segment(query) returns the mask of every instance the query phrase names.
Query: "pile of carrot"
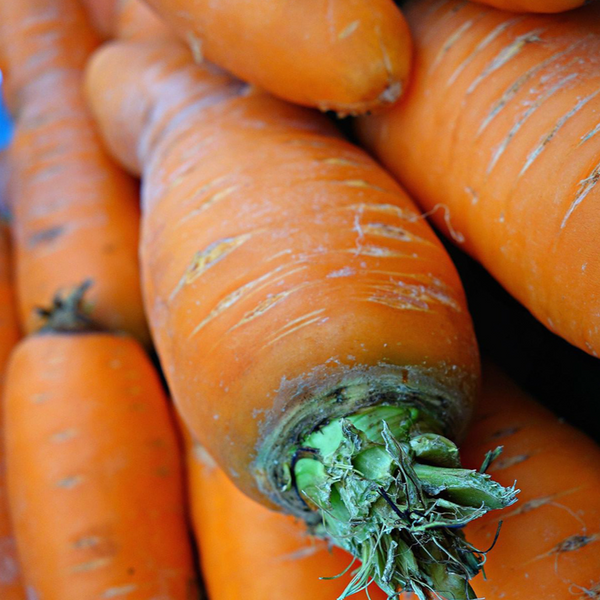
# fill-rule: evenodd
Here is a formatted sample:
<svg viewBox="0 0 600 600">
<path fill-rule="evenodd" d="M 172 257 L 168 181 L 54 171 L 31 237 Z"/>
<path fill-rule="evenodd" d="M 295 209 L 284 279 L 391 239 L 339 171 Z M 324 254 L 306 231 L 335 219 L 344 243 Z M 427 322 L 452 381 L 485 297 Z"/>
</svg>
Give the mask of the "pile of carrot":
<svg viewBox="0 0 600 600">
<path fill-rule="evenodd" d="M 14 122 L 14 135 L 0 161 L 0 395 L 0 598 L 48 600 L 338 599 L 499 600 L 600 598 L 600 446 L 523 392 L 496 366 L 480 360 L 476 334 L 459 273 L 428 220 L 475 259 L 549 329 L 593 356 L 600 354 L 600 74 L 600 3 L 577 0 L 410 0 L 288 0 L 3 0 L 0 4 L 0 64 L 5 102 Z"/>
</svg>

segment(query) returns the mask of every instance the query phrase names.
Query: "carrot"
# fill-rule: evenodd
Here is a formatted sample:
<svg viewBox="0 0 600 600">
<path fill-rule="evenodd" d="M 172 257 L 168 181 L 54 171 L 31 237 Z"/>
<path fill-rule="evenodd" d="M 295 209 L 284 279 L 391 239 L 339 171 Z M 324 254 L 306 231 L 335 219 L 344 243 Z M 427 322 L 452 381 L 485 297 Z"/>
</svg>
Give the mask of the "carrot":
<svg viewBox="0 0 600 600">
<path fill-rule="evenodd" d="M 141 39 L 156 40 L 174 36 L 174 33 L 143 0 L 121 0 L 118 4 L 115 18 L 116 22 L 116 26 L 115 37 L 122 39 L 128 39 L 143 40 Z"/>
<path fill-rule="evenodd" d="M 489 600 L 543 598 L 547 600 L 592 599 L 600 597 L 600 496 L 597 491 L 600 484 L 600 448 L 587 437 L 532 400 L 495 367 L 488 366 L 484 369 L 482 398 L 474 424 L 462 449 L 467 464 L 476 465 L 486 451 L 498 444 L 505 446 L 502 455 L 489 470 L 505 486 L 517 479 L 522 490 L 519 505 L 486 516 L 467 527 L 467 536 L 478 548 L 487 548 L 493 543 L 500 519 L 502 523 L 500 536 L 485 565 L 487 580 L 479 576 L 472 583 L 479 597 Z"/>
<path fill-rule="evenodd" d="M 600 113 L 600 3 L 558 16 L 514 15 L 458 0 L 428 1 L 410 3 L 406 11 L 418 44 L 415 77 L 407 99 L 389 113 L 360 121 L 358 128 L 362 139 L 433 215 L 436 224 L 447 232 L 545 325 L 578 347 L 598 357 L 600 350 L 600 263 L 597 259 L 600 234 Z"/>
<path fill-rule="evenodd" d="M 350 579 L 349 574 L 324 581 L 319 578 L 324 575 L 336 576 L 346 570 L 351 562 L 351 556 L 337 548 L 330 549 L 325 541 L 307 535 L 305 526 L 293 517 L 269 510 L 241 493 L 197 443 L 188 445 L 187 464 L 190 506 L 194 530 L 199 547 L 203 578 L 210 598 L 222 600 L 261 600 L 284 597 L 288 600 L 331 600 L 341 594 Z M 370 600 L 384 600 L 387 596 L 372 585 L 369 590 Z M 355 597 L 366 600 L 368 596 L 363 592 Z"/>
<path fill-rule="evenodd" d="M 411 43 L 409 30 L 401 13 L 392 0 L 302 0 L 283 3 L 273 0 L 147 0 L 194 49 L 197 60 L 205 58 L 221 66 L 242 79 L 262 87 L 281 98 L 300 104 L 345 114 L 357 114 L 389 105 L 397 100 L 406 85 L 411 61 Z"/>
<path fill-rule="evenodd" d="M 587 0 L 477 0 L 477 1 L 503 10 L 521 12 L 544 13 L 555 13 L 570 10 L 582 6 Z"/>
<path fill-rule="evenodd" d="M 6 442 L 9 496 L 19 554 L 31 597 L 47 600 L 76 600 L 127 596 L 127 600 L 144 600 L 163 597 L 173 600 L 191 600 L 194 575 L 184 509 L 181 455 L 167 403 L 157 375 L 141 347 L 131 338 L 95 331 L 87 318 L 73 313 L 80 300 L 81 289 L 66 300 L 58 299 L 44 331 L 19 343 L 10 360 L 6 385 Z"/>
<path fill-rule="evenodd" d="M 75 0 L 24 0 L 24 2 L 0 2 L 0 20 L 3 24 L 3 44 L 9 66 L 9 80 L 13 103 L 18 109 L 15 137 L 10 151 L 11 171 L 10 191 L 14 206 L 14 232 L 19 310 L 22 326 L 29 333 L 41 325 L 33 309 L 48 303 L 57 289 L 71 287 L 83 279 L 91 278 L 95 283 L 89 298 L 98 321 L 108 329 L 128 331 L 144 342 L 149 341 L 139 284 L 138 240 L 139 236 L 138 186 L 110 160 L 102 146 L 81 91 L 83 68 L 89 54 L 96 44 L 96 40 Z"/>
<path fill-rule="evenodd" d="M 466 582 L 479 565 L 458 531 L 444 526 L 475 518 L 480 511 L 513 502 L 514 493 L 459 467 L 455 445 L 438 433 L 459 438 L 467 424 L 477 383 L 478 359 L 471 323 L 458 277 L 445 251 L 400 187 L 362 151 L 345 141 L 325 117 L 254 91 L 210 67 L 195 67 L 187 50 L 175 43 L 120 43 L 103 48 L 91 61 L 86 82 L 87 93 L 109 147 L 134 169 L 143 170 L 142 227 L 142 276 L 151 327 L 169 384 L 185 423 L 243 491 L 265 504 L 277 505 L 317 526 L 323 517 L 329 537 L 363 561 L 348 591 L 364 587 L 373 577 L 389 595 L 404 587 L 423 597 L 431 586 L 453 598 L 473 597 Z M 439 559 L 440 545 L 450 553 L 448 570 L 430 561 L 420 543 Z M 340 480 L 338 466 L 350 461 L 362 465 Z M 407 527 L 398 529 L 397 505 L 406 511 Z M 445 487 L 456 503 L 435 497 Z M 419 472 L 405 485 L 399 472 Z M 427 513 L 407 511 L 407 492 L 412 506 Z"/>
<path fill-rule="evenodd" d="M 0 409 L 0 599 L 5 600 L 25 600 L 25 593 L 20 576 L 20 572 L 10 518 L 6 493 L 4 443 L 3 445 L 4 432 L 2 412 Z M 11 275 L 8 230 L 0 216 L 0 398 L 2 398 L 5 367 L 11 350 L 18 340 L 19 336 Z M 0 213 L 2 199 L 0 193 Z"/>
</svg>

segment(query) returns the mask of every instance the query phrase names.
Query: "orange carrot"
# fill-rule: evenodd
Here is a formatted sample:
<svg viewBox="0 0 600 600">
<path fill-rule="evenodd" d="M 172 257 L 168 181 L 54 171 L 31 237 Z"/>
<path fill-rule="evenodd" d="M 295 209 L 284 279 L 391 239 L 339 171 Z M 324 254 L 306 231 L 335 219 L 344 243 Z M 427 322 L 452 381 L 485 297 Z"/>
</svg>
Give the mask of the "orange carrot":
<svg viewBox="0 0 600 600">
<path fill-rule="evenodd" d="M 472 473 L 460 470 L 455 445 L 440 434 L 459 437 L 469 421 L 477 378 L 477 352 L 460 282 L 446 253 L 402 189 L 362 151 L 345 141 L 325 117 L 254 91 L 210 67 L 196 67 L 186 49 L 174 43 L 118 43 L 103 48 L 91 61 L 86 84 L 88 96 L 110 148 L 133 168 L 143 170 L 142 269 L 148 313 L 162 363 L 184 421 L 241 489 L 261 502 L 278 506 L 317 525 L 323 516 L 329 536 L 363 561 L 348 591 L 364 587 L 373 577 L 389 594 L 406 587 L 422 597 L 431 586 L 453 598 L 473 597 L 465 580 L 479 568 L 460 534 L 446 526 L 474 518 L 484 503 L 487 509 L 514 501 L 514 493 Z M 341 480 L 334 470 L 346 461 L 364 465 Z M 459 504 L 448 500 L 442 516 L 436 509 L 442 488 Z M 450 568 L 441 567 L 440 546 L 448 549 Z M 406 508 L 414 484 L 423 492 L 410 500 L 417 513 Z M 398 528 L 397 510 L 405 510 L 406 528 Z M 471 497 L 467 480 L 486 492 Z M 409 484 L 398 473 L 416 469 Z M 403 452 L 393 450 L 402 441 Z"/>
<path fill-rule="evenodd" d="M 477 1 L 501 9 L 509 11 L 540 13 L 555 13 L 570 10 L 582 6 L 587 0 L 475 0 Z"/>
<path fill-rule="evenodd" d="M 423 208 L 433 213 L 434 220 L 487 269 L 545 325 L 575 345 L 598 357 L 600 353 L 600 262 L 597 255 L 600 236 L 600 2 L 559 16 L 515 15 L 459 0 L 427 0 L 410 4 L 406 10 L 418 45 L 414 82 L 404 102 L 388 114 L 362 120 L 358 127 L 363 140 L 417 197 Z"/>
<path fill-rule="evenodd" d="M 319 578 L 324 575 L 336 576 L 346 570 L 352 560 L 350 555 L 337 548 L 329 548 L 325 541 L 308 535 L 304 524 L 290 516 L 269 510 L 241 493 L 198 444 L 188 445 L 187 459 L 188 483 L 193 526 L 199 547 L 203 576 L 209 597 L 221 600 L 261 600 L 279 598 L 290 600 L 332 600 L 340 595 L 350 580 L 349 574 L 324 581 Z M 387 596 L 372 585 L 369 590 L 370 600 L 384 600 Z M 363 592 L 354 597 L 365 600 L 369 597 Z"/>
<path fill-rule="evenodd" d="M 274 94 L 292 102 L 345 114 L 363 113 L 395 102 L 405 88 L 411 61 L 411 39 L 404 17 L 392 0 L 305 0 L 284 2 L 269 0 L 147 0 L 194 49 L 197 61 L 205 57 L 244 80 L 262 87 Z"/>
<path fill-rule="evenodd" d="M 485 549 L 491 545 L 496 534 L 499 520 L 503 521 L 499 538 L 485 565 L 487 580 L 479 576 L 472 583 L 479 597 L 489 600 L 529 600 L 536 597 L 546 600 L 595 599 L 600 592 L 600 496 L 597 491 L 600 484 L 600 448 L 584 435 L 535 402 L 512 383 L 498 369 L 488 366 L 484 371 L 482 396 L 475 422 L 463 447 L 466 462 L 476 466 L 486 452 L 498 444 L 504 445 L 504 452 L 489 470 L 504 485 L 517 481 L 522 489 L 519 505 L 486 516 L 468 526 L 466 535 L 477 547 Z"/>
<path fill-rule="evenodd" d="M 68 312 L 77 295 L 57 304 L 45 330 L 19 343 L 10 360 L 6 384 L 6 442 L 9 498 L 19 553 L 31 597 L 47 600 L 80 600 L 123 597 L 134 600 L 164 597 L 173 600 L 191 600 L 194 576 L 184 508 L 181 453 L 160 381 L 143 349 L 131 338 L 87 330 L 87 320 Z"/>
<path fill-rule="evenodd" d="M 11 178 L 10 191 L 14 206 L 14 231 L 19 309 L 21 321 L 25 330 L 31 332 L 40 326 L 33 309 L 48 303 L 57 289 L 70 287 L 86 278 L 96 282 L 89 297 L 97 320 L 110 330 L 126 330 L 145 342 L 149 340 L 139 284 L 138 244 L 139 214 L 137 185 L 107 157 L 81 94 L 82 69 L 96 41 L 76 0 L 25 0 L 21 2 L 1 2 L 2 40 L 9 67 L 9 87 L 12 97 L 12 106 L 18 109 L 15 137 L 11 150 Z"/>
<path fill-rule="evenodd" d="M 6 493 L 3 416 L 0 409 L 0 599 L 5 600 L 25 600 L 25 593 L 21 580 L 19 567 L 8 507 L 8 502 Z M 11 350 L 18 340 L 19 336 L 11 275 L 12 273 L 9 256 L 9 247 L 8 230 L 1 218 L 0 214 L 0 399 L 2 395 L 5 367 Z M 0 213 L 2 209 L 0 196 Z"/>
</svg>

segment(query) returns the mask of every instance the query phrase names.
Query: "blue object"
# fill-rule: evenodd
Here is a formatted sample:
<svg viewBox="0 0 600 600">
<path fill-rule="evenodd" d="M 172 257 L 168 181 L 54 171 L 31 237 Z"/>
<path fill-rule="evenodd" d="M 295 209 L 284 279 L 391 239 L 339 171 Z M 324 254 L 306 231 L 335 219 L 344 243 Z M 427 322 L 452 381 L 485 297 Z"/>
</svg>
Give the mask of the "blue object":
<svg viewBox="0 0 600 600">
<path fill-rule="evenodd" d="M 0 72 L 0 150 L 4 149 L 9 143 L 12 137 L 12 123 L 10 119 L 9 115 L 3 102 L 2 89 L 2 77 Z"/>
</svg>

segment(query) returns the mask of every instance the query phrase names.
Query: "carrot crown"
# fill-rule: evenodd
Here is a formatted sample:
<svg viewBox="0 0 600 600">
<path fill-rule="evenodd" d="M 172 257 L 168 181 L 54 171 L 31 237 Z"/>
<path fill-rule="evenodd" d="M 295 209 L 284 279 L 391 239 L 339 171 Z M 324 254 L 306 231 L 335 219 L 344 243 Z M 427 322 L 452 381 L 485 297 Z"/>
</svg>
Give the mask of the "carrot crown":
<svg viewBox="0 0 600 600">
<path fill-rule="evenodd" d="M 362 562 L 341 599 L 368 587 L 373 581 L 393 598 L 401 591 L 413 592 L 419 599 L 425 600 L 437 592 L 449 600 L 463 600 L 477 598 L 468 582 L 483 566 L 486 554 L 468 543 L 462 531 L 463 526 L 491 510 L 505 507 L 515 502 L 518 490 L 501 486 L 484 473 L 492 459 L 499 455 L 499 449 L 489 454 L 479 472 L 461 468 L 458 450 L 454 443 L 440 434 L 435 422 L 422 409 L 408 405 L 379 405 L 362 409 L 348 417 L 335 419 L 306 437 L 296 450 L 290 464 L 288 486 L 294 486 L 307 506 L 320 513 L 322 520 L 315 532 L 327 536 Z"/>
<path fill-rule="evenodd" d="M 58 292 L 53 299 L 52 304 L 49 308 L 38 308 L 37 313 L 44 321 L 43 325 L 37 333 L 79 333 L 103 330 L 89 317 L 89 307 L 86 306 L 84 296 L 92 284 L 92 280 L 86 280 L 67 293 Z"/>
</svg>

